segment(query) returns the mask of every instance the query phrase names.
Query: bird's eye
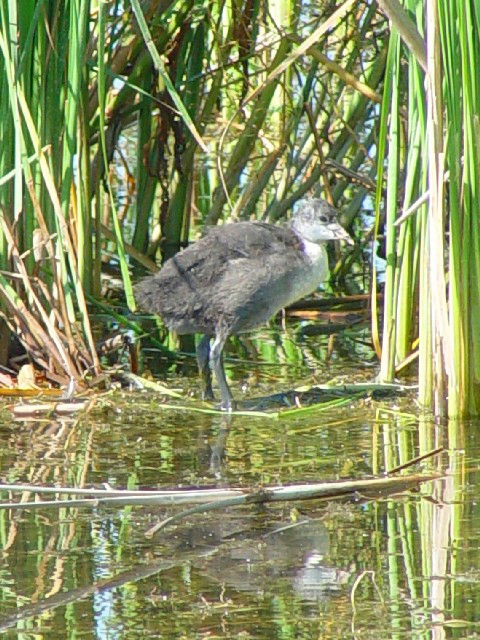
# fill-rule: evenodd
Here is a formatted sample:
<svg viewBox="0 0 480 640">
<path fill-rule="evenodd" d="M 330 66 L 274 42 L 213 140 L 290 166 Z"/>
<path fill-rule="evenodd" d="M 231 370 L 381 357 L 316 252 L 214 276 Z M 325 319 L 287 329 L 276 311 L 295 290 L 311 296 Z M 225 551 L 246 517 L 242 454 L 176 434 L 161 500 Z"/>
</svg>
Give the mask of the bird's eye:
<svg viewBox="0 0 480 640">
<path fill-rule="evenodd" d="M 325 215 L 321 215 L 323 216 L 320 216 L 320 221 L 323 222 L 327 222 L 328 220 L 328 219 Z"/>
</svg>

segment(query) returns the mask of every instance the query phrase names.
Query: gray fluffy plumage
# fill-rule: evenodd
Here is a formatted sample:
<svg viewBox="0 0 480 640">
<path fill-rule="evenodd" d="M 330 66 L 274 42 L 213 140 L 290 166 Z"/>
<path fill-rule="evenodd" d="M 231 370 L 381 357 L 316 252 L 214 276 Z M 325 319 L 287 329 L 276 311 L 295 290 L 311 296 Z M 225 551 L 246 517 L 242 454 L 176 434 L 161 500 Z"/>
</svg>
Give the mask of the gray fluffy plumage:
<svg viewBox="0 0 480 640">
<path fill-rule="evenodd" d="M 213 398 L 209 363 L 216 374 L 222 396 L 222 408 L 231 409 L 234 403 L 223 371 L 222 354 L 224 344 L 229 335 L 250 330 L 263 324 L 279 310 L 314 290 L 328 275 L 328 267 L 324 243 L 330 239 L 344 239 L 351 242 L 351 238 L 337 222 L 337 212 L 327 203 L 319 198 L 301 201 L 297 212 L 288 226 L 280 226 L 259 222 L 241 222 L 213 227 L 199 240 L 167 261 L 159 272 L 142 280 L 135 288 L 136 299 L 142 309 L 160 315 L 167 326 L 179 334 L 201 333 L 206 336 L 199 345 L 197 356 L 200 371 L 204 381 L 204 398 Z M 210 353 L 210 337 L 216 338 Z"/>
</svg>

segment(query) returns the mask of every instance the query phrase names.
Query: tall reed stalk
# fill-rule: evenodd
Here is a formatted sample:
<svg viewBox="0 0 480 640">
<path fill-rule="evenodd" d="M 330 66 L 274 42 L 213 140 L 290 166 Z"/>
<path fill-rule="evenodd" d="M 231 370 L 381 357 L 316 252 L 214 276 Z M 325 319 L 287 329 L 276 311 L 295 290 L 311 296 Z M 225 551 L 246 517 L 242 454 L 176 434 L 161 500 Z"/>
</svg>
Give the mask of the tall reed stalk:
<svg viewBox="0 0 480 640">
<path fill-rule="evenodd" d="M 419 400 L 421 405 L 437 414 L 455 417 L 478 414 L 480 407 L 479 366 L 480 339 L 479 324 L 479 201 L 480 167 L 477 140 L 479 131 L 480 101 L 478 77 L 470 71 L 480 65 L 480 8 L 476 2 L 448 3 L 426 0 L 423 4 L 413 0 L 406 3 L 407 16 L 396 0 L 381 1 L 393 22 L 390 49 L 403 39 L 402 55 L 408 62 L 406 77 L 401 66 L 388 65 L 392 86 L 406 87 L 406 98 L 402 104 L 393 99 L 384 99 L 382 122 L 390 121 L 390 126 L 404 116 L 400 110 L 406 108 L 407 119 L 399 166 L 395 166 L 399 151 L 396 135 L 388 134 L 388 165 L 386 233 L 387 263 L 381 372 L 384 380 L 392 379 L 396 370 L 418 346 L 419 362 Z M 387 129 L 383 126 L 378 167 L 382 167 L 386 158 Z M 428 197 L 408 218 L 400 215 L 428 190 Z M 426 56 L 414 45 L 424 32 Z M 403 195 L 396 193 L 399 171 L 403 171 Z"/>
</svg>

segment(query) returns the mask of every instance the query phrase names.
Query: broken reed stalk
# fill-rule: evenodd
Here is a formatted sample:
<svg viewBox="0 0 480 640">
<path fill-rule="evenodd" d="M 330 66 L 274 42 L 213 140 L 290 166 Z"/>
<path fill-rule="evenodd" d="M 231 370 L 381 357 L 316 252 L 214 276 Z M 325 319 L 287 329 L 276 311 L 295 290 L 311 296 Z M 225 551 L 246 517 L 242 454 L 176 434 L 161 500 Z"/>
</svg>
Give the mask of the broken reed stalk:
<svg viewBox="0 0 480 640">
<path fill-rule="evenodd" d="M 60 384 L 67 384 L 71 379 L 80 384 L 85 371 L 94 365 L 85 346 L 83 339 L 69 319 L 65 304 L 59 304 L 57 293 L 61 288 L 57 287 L 54 295 L 39 278 L 29 275 L 24 260 L 26 254 L 20 255 L 16 239 L 6 216 L 2 214 L 0 221 L 3 234 L 7 240 L 14 271 L 10 274 L 3 272 L 0 276 L 0 297 L 8 309 L 8 313 L 2 311 L 2 316 L 11 330 L 18 338 L 26 350 L 28 356 L 44 370 L 46 377 Z M 55 281 L 60 283 L 57 264 L 54 260 L 50 260 L 50 266 L 54 268 Z M 8 275 L 15 278 L 18 284 L 16 288 L 9 282 Z M 52 257 L 53 246 L 48 246 L 47 253 Z M 18 292 L 21 286 L 24 292 Z"/>
<path fill-rule="evenodd" d="M 144 534 L 149 538 L 161 529 L 189 515 L 212 510 L 224 509 L 225 507 L 283 501 L 312 499 L 323 500 L 358 497 L 364 498 L 402 492 L 422 482 L 439 479 L 443 475 L 439 473 L 429 473 L 395 477 L 377 477 L 365 479 L 266 487 L 252 489 L 235 487 L 222 489 L 183 489 L 160 491 L 152 490 L 132 491 L 90 489 L 67 487 L 44 487 L 32 485 L 0 484 L 0 491 L 22 492 L 30 491 L 36 494 L 47 493 L 88 496 L 74 499 L 10 503 L 6 502 L 0 503 L 0 509 L 34 509 L 52 507 L 96 507 L 100 506 L 121 507 L 128 505 L 146 505 L 150 506 L 201 503 L 163 520 L 152 527 Z"/>
<path fill-rule="evenodd" d="M 295 500 L 330 500 L 356 497 L 371 498 L 379 494 L 383 495 L 402 492 L 422 482 L 437 479 L 442 475 L 434 474 L 424 475 L 418 474 L 413 476 L 373 478 L 335 482 L 316 483 L 281 487 L 269 487 L 254 491 L 246 491 L 241 495 L 234 496 L 204 504 L 198 505 L 162 520 L 145 532 L 145 537 L 151 537 L 161 529 L 182 519 L 189 515 L 214 510 L 224 509 L 224 507 L 253 504 L 263 504 L 271 502 Z"/>
</svg>

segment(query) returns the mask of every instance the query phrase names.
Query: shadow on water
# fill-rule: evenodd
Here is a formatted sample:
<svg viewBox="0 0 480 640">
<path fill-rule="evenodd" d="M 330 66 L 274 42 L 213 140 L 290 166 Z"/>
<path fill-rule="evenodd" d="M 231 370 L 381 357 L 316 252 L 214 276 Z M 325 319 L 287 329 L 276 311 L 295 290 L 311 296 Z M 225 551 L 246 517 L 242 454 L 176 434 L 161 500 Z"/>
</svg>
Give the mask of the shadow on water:
<svg viewBox="0 0 480 640">
<path fill-rule="evenodd" d="M 443 445 L 447 451 L 417 466 L 417 470 L 445 472 L 445 476 L 401 494 L 333 501 L 308 500 L 245 506 L 187 515 L 148 540 L 144 533 L 157 522 L 185 510 L 181 505 L 108 507 L 40 506 L 26 510 L 0 509 L 0 537 L 2 548 L 0 627 L 13 637 L 72 638 L 243 638 L 269 639 L 328 637 L 459 637 L 475 634 L 480 615 L 476 605 L 480 574 L 480 513 L 478 509 L 480 442 L 476 425 L 436 425 L 415 415 L 413 395 L 384 398 L 364 396 L 339 408 L 275 417 L 199 413 L 166 409 L 157 393 L 119 391 L 98 397 L 75 419 L 13 421 L 8 406 L 0 414 L 2 481 L 50 486 L 110 486 L 114 488 L 243 487 L 254 489 L 285 484 L 369 477 Z M 35 496 L 26 490 L 21 494 L 2 491 L 2 501 L 32 501 Z M 265 379 L 270 373 L 260 373 L 257 396 L 273 397 Z M 175 386 L 196 388 L 196 378 L 170 380 Z M 280 387 L 287 390 L 295 386 L 287 376 Z M 242 371 L 238 371 L 237 392 L 241 387 Z"/>
</svg>

